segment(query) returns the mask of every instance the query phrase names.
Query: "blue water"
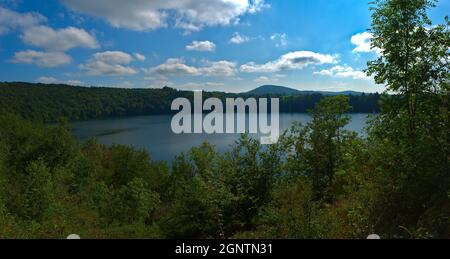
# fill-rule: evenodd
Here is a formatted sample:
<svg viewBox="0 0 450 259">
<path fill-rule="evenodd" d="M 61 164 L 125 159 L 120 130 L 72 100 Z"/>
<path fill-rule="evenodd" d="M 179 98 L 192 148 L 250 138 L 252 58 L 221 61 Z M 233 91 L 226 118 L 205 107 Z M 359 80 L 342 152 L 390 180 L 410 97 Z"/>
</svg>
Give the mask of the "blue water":
<svg viewBox="0 0 450 259">
<path fill-rule="evenodd" d="M 143 116 L 81 122 L 73 123 L 73 133 L 76 138 L 83 141 L 93 138 L 97 139 L 99 143 L 107 145 L 118 144 L 127 145 L 146 150 L 150 153 L 152 160 L 162 160 L 170 162 L 174 157 L 182 152 L 186 152 L 193 147 L 201 145 L 205 141 L 207 141 L 215 146 L 219 152 L 223 152 L 239 138 L 239 134 L 184 134 L 178 135 L 173 133 L 171 129 L 171 124 L 172 116 L 168 115 L 162 115 L 160 116 Z M 291 127 L 294 122 L 300 122 L 305 125 L 310 119 L 309 115 L 305 114 L 280 114 L 280 132 L 283 132 Z M 351 114 L 351 121 L 347 129 L 363 134 L 367 119 L 367 114 Z M 251 137 L 260 137 L 255 135 Z"/>
</svg>

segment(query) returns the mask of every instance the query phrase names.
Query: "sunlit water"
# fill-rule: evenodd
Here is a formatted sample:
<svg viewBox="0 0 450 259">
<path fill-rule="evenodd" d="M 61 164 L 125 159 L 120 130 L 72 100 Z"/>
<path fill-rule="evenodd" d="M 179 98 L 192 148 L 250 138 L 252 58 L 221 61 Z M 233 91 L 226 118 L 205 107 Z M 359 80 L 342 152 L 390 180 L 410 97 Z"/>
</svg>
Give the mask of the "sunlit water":
<svg viewBox="0 0 450 259">
<path fill-rule="evenodd" d="M 117 144 L 128 145 L 141 149 L 147 150 L 150 154 L 153 160 L 162 160 L 170 162 L 175 156 L 207 141 L 216 147 L 218 151 L 223 152 L 239 138 L 239 134 L 184 134 L 178 135 L 173 133 L 171 129 L 171 124 L 172 116 L 168 115 L 163 115 L 159 116 L 144 116 L 80 122 L 73 123 L 73 133 L 78 140 L 85 141 L 94 137 L 99 143 L 107 145 Z M 280 114 L 280 131 L 283 132 L 291 127 L 294 122 L 298 122 L 305 124 L 310 121 L 310 117 L 306 114 Z M 367 121 L 367 114 L 351 114 L 351 121 L 347 129 L 363 134 Z"/>
</svg>

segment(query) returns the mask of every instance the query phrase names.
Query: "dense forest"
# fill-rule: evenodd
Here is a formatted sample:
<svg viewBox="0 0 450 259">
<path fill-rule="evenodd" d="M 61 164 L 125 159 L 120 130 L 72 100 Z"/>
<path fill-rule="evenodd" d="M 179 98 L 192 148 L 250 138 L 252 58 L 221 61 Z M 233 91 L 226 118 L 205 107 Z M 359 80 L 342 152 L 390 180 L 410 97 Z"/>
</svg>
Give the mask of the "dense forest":
<svg viewBox="0 0 450 259">
<path fill-rule="evenodd" d="M 312 120 L 306 125 L 293 125 L 292 129 L 284 133 L 276 145 L 264 146 L 244 134 L 225 154 L 218 153 L 208 142 L 178 156 L 171 166 L 151 159 L 146 152 L 119 145 L 107 147 L 91 141 L 80 145 L 70 134 L 70 127 L 65 121 L 53 126 L 32 121 L 46 121 L 58 116 L 80 119 L 92 118 L 91 114 L 101 117 L 113 114 L 115 107 L 142 107 L 149 101 L 143 96 L 141 102 L 127 104 L 123 96 L 98 98 L 107 91 L 98 89 L 60 88 L 60 95 L 66 91 L 80 91 L 80 96 L 68 103 L 59 103 L 64 97 L 52 99 L 53 92 L 34 87 L 19 99 L 2 92 L 2 110 L 0 117 L 0 238 L 63 238 L 72 233 L 77 233 L 83 238 L 364 238 L 375 232 L 383 238 L 450 238 L 450 119 L 449 76 L 450 44 L 449 21 L 444 25 L 432 26 L 426 15 L 428 9 L 433 7 L 433 1 L 417 0 L 375 0 L 372 6 L 372 47 L 382 50 L 380 56 L 368 64 L 368 74 L 374 76 L 377 83 L 386 85 L 386 90 L 397 98 L 381 98 L 381 112 L 371 117 L 365 138 L 343 128 L 349 121 L 348 113 L 351 109 L 351 97 L 339 96 L 320 98 L 311 111 Z M 160 99 L 179 94 L 168 88 L 160 92 Z M 154 108 L 145 111 L 152 112 L 167 107 L 157 105 L 156 94 Z M 3 100 L 14 100 L 21 103 L 4 105 Z M 126 92 L 138 96 L 140 90 Z"/>
<path fill-rule="evenodd" d="M 63 85 L 50 85 L 23 83 L 0 83 L 0 112 L 20 114 L 25 119 L 41 122 L 54 122 L 63 117 L 72 121 L 81 120 L 100 119 L 112 117 L 144 115 L 167 114 L 171 113 L 170 107 L 173 100 L 181 96 L 193 100 L 193 92 L 176 90 L 168 87 L 161 89 L 124 89 L 89 87 L 78 87 Z M 280 97 L 280 112 L 304 113 L 313 108 L 318 101 L 326 96 L 319 94 L 281 96 L 275 95 L 266 95 L 260 97 Z M 378 103 L 380 98 L 378 94 L 358 95 L 350 96 L 350 103 L 353 108 L 350 112 L 361 113 L 375 113 L 379 111 Z M 247 98 L 247 96 L 235 94 L 229 94 L 218 92 L 204 92 L 204 98 L 215 97 L 223 100 L 227 98 Z"/>
</svg>

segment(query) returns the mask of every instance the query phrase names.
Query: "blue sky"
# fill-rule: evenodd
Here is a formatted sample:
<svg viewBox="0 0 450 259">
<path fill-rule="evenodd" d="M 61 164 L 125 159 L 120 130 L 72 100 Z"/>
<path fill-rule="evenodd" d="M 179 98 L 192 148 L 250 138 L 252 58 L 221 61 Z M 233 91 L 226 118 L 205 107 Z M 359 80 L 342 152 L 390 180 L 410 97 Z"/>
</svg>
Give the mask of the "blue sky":
<svg viewBox="0 0 450 259">
<path fill-rule="evenodd" d="M 369 0 L 171 0 L 47 0 L 43 1 L 25 0 L 0 0 L 0 81 L 21 81 L 135 88 L 158 88 L 166 85 L 178 89 L 236 92 L 243 92 L 264 84 L 283 85 L 302 90 L 326 90 L 331 91 L 350 90 L 370 92 L 382 91 L 384 87 L 375 85 L 362 71 L 367 61 L 377 56 L 377 51 L 370 49 L 370 34 L 366 32 L 370 25 Z M 429 12 L 434 23 L 442 23 L 450 8 L 450 0 L 441 0 L 436 8 Z"/>
</svg>

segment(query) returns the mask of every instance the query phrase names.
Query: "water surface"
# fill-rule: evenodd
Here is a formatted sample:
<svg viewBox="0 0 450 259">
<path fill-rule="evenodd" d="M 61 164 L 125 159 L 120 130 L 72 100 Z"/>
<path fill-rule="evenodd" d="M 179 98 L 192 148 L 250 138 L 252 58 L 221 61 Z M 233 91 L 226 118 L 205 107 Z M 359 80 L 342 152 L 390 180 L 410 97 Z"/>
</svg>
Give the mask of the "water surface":
<svg viewBox="0 0 450 259">
<path fill-rule="evenodd" d="M 171 129 L 171 124 L 172 116 L 168 115 L 163 115 L 159 116 L 143 116 L 90 121 L 73 123 L 73 133 L 78 140 L 85 141 L 94 137 L 99 143 L 107 145 L 117 144 L 128 145 L 138 148 L 147 150 L 150 154 L 153 160 L 162 160 L 170 162 L 175 156 L 207 141 L 216 147 L 218 151 L 223 152 L 240 137 L 238 134 L 184 134 L 178 135 L 173 133 Z M 306 114 L 280 114 L 280 132 L 283 132 L 291 127 L 294 122 L 300 122 L 304 124 L 310 121 L 310 116 Z M 350 114 L 352 120 L 346 128 L 362 134 L 367 121 L 367 114 Z M 256 134 L 251 137 L 259 137 Z"/>
</svg>

